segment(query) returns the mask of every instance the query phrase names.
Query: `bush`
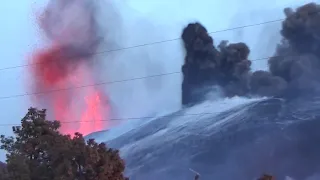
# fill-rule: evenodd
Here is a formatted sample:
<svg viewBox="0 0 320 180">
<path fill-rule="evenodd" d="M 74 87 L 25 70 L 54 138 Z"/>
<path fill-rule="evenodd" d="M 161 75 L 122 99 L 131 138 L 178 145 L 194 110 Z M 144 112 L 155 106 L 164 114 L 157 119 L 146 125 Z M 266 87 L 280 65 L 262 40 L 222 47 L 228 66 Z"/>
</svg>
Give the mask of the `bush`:
<svg viewBox="0 0 320 180">
<path fill-rule="evenodd" d="M 59 133 L 60 122 L 56 121 L 50 121 L 46 120 L 46 111 L 30 108 L 27 114 L 21 121 L 21 127 L 13 128 L 15 137 L 9 137 L 1 136 L 1 149 L 7 150 L 7 165 L 3 168 L 0 177 L 1 180 L 85 180 L 122 180 L 126 179 L 123 174 L 125 167 L 124 162 L 120 157 L 118 151 L 107 147 L 104 143 L 98 144 L 92 138 L 86 142 L 84 138 L 80 133 L 76 133 L 72 139 L 70 135 L 63 135 Z"/>
</svg>

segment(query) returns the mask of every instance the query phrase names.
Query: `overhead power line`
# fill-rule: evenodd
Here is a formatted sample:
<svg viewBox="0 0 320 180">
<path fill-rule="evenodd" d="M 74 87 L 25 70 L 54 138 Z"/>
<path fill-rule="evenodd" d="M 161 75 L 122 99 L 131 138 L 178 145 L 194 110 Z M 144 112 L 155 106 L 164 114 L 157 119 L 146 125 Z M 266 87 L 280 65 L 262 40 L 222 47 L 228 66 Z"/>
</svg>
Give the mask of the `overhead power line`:
<svg viewBox="0 0 320 180">
<path fill-rule="evenodd" d="M 106 50 L 98 52 L 92 53 L 92 55 L 102 54 L 114 52 L 126 50 L 136 48 L 158 44 L 165 43 L 173 41 L 181 40 L 181 38 L 173 38 L 175 39 L 170 39 L 148 43 L 137 45 L 121 48 L 116 49 Z M 229 31 L 246 28 L 251 27 L 267 24 L 273 23 L 285 20 L 283 19 L 278 19 L 276 20 L 266 21 L 258 23 L 247 25 L 240 26 L 226 29 L 209 32 L 208 34 L 212 34 L 217 33 Z M 44 63 L 31 63 L 29 64 L 21 65 L 8 67 L 2 68 L 0 68 L 0 71 L 5 70 L 19 68 L 23 67 L 39 65 Z"/>
<path fill-rule="evenodd" d="M 90 87 L 95 86 L 99 86 L 103 85 L 110 84 L 118 83 L 131 81 L 144 79 L 149 78 L 157 77 L 162 76 L 166 76 L 174 74 L 177 74 L 181 72 L 173 72 L 171 73 L 166 73 L 154 75 L 149 76 L 145 76 L 134 78 L 127 79 L 115 81 L 104 82 L 92 84 L 86 85 L 77 86 L 69 88 L 64 88 L 52 90 L 40 92 L 28 93 L 15 95 L 7 96 L 0 97 L 0 99 L 5 99 L 19 97 L 28 96 L 44 94 L 54 93 L 55 92 L 71 90 L 76 89 Z"/>
<path fill-rule="evenodd" d="M 166 73 L 148 76 L 127 79 L 114 81 L 104 82 L 86 85 L 79 86 L 75 87 L 59 89 L 41 92 L 29 93 L 15 95 L 7 96 L 0 97 L 0 99 L 5 99 L 19 97 L 35 95 L 51 93 L 75 89 L 84 88 L 92 86 L 98 86 L 107 84 L 111 84 L 131 81 L 144 79 L 149 78 L 178 74 L 182 73 L 179 71 L 175 71 L 177 72 Z M 143 44 L 127 47 L 116 49 L 102 51 L 93 53 L 93 55 L 96 54 L 101 54 L 119 51 L 147 46 L 164 43 L 179 40 L 182 38 L 174 38 L 176 39 L 171 39 Z M 155 118 L 174 117 L 179 116 L 177 117 L 188 116 L 197 116 L 201 115 L 212 114 L 213 113 L 197 113 L 195 114 L 173 115 L 166 116 L 150 117 L 137 117 L 123 118 L 103 120 L 96 120 L 97 121 L 118 121 L 138 119 L 150 119 Z M 259 23 L 241 26 L 210 32 L 207 34 L 212 34 L 216 33 L 229 31 L 256 26 L 282 21 L 285 19 L 276 19 L 278 20 L 267 21 Z M 4 68 L 0 68 L 0 71 L 4 70 L 17 68 L 38 65 L 42 63 L 31 63 L 33 64 L 28 64 L 8 67 Z M 60 123 L 83 123 L 94 122 L 95 120 L 91 120 L 93 121 L 69 121 L 67 122 L 63 121 Z M 275 56 L 270 56 L 272 57 L 258 58 L 260 59 L 250 60 L 253 61 L 258 61 L 268 59 L 273 57 Z M 0 126 L 18 126 L 21 124 L 0 124 Z"/>
<path fill-rule="evenodd" d="M 20 97 L 36 95 L 53 93 L 61 91 L 66 91 L 70 90 L 83 88 L 95 86 L 99 86 L 109 84 L 121 83 L 126 82 L 151 78 L 166 76 L 177 74 L 181 74 L 180 70 L 175 72 L 165 73 L 155 75 L 145 76 L 127 79 L 114 81 L 103 82 L 85 85 L 77 86 L 68 88 L 64 88 L 51 90 L 39 92 L 29 93 L 13 95 L 8 96 L 4 96 L 0 97 L 0 101 L 2 99 L 6 99 Z M 274 57 L 281 57 L 279 56 L 269 56 L 271 57 L 259 58 L 260 59 L 250 60 L 252 61 L 256 61 L 265 60 Z"/>
<path fill-rule="evenodd" d="M 193 116 L 197 116 L 210 115 L 215 113 L 193 113 L 191 114 L 179 114 L 175 115 L 173 114 L 162 116 L 149 116 L 137 117 L 119 118 L 103 119 L 99 120 L 95 120 L 79 121 L 63 121 L 59 120 L 59 122 L 63 124 L 80 123 L 89 123 L 98 122 L 117 121 L 134 120 L 150 119 L 157 118 L 175 117 L 182 117 Z M 0 126 L 19 126 L 22 124 L 17 124 L 14 123 L 10 124 L 0 124 Z M 48 121 L 52 121 L 54 120 L 50 120 Z"/>
</svg>

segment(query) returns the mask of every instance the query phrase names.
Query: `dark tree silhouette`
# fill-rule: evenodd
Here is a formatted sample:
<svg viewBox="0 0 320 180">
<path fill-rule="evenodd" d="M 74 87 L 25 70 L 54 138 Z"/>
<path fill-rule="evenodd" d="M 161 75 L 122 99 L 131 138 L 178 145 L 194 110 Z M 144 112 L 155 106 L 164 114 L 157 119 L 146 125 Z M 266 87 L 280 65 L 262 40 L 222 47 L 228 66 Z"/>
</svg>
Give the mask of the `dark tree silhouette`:
<svg viewBox="0 0 320 180">
<path fill-rule="evenodd" d="M 2 170 L 1 180 L 62 180 L 122 180 L 126 179 L 123 174 L 125 166 L 123 161 L 120 157 L 118 151 L 107 147 L 104 143 L 98 144 L 92 138 L 86 142 L 83 136 L 77 132 L 72 139 L 70 135 L 61 135 L 58 130 L 60 126 L 59 121 L 46 121 L 46 111 L 30 108 L 26 116 L 22 119 L 20 128 L 12 128 L 16 137 L 9 137 L 1 136 L 1 149 L 7 150 L 7 164 Z"/>
</svg>

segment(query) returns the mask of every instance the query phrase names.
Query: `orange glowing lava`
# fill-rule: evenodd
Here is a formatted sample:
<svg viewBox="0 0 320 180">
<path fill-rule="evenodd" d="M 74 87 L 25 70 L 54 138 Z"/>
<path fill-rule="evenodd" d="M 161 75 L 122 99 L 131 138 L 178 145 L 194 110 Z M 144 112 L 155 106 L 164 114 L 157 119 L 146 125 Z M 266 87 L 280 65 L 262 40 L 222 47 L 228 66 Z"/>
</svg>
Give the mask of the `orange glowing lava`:
<svg viewBox="0 0 320 180">
<path fill-rule="evenodd" d="M 33 63 L 39 64 L 32 68 L 33 77 L 37 81 L 35 90 L 47 92 L 43 98 L 45 101 L 45 105 L 49 108 L 48 110 L 53 112 L 54 119 L 61 121 L 61 132 L 67 134 L 74 134 L 74 132 L 80 132 L 85 135 L 96 131 L 100 131 L 108 125 L 106 120 L 109 118 L 109 108 L 107 96 L 99 88 L 92 86 L 80 87 L 89 83 L 93 84 L 92 77 L 91 79 L 92 74 L 89 67 L 79 65 L 77 72 L 75 69 L 72 73 L 65 71 L 68 69 L 64 63 L 69 61 L 64 59 L 57 52 L 55 47 L 50 47 L 53 49 L 47 49 L 43 51 L 37 51 L 33 59 Z M 52 59 L 53 56 L 56 59 Z"/>
<path fill-rule="evenodd" d="M 32 63 L 37 65 L 31 66 L 30 71 L 32 75 L 33 85 L 33 91 L 40 92 L 47 92 L 36 96 L 36 102 L 40 105 L 45 107 L 54 119 L 61 121 L 61 132 L 67 134 L 74 134 L 74 132 L 79 132 L 85 135 L 92 132 L 102 130 L 108 125 L 106 120 L 109 118 L 109 106 L 107 96 L 102 89 L 95 86 L 85 86 L 89 84 L 94 84 L 94 72 L 92 66 L 87 63 L 93 59 L 93 52 L 96 47 L 91 45 L 96 39 L 92 13 L 86 5 L 84 0 L 73 0 L 69 1 L 59 0 L 51 0 L 51 4 L 44 10 L 43 16 L 38 24 L 50 41 L 46 48 L 37 50 L 32 57 Z M 77 23 L 83 28 L 76 27 Z"/>
<path fill-rule="evenodd" d="M 103 119 L 101 109 L 102 106 L 100 96 L 98 92 L 97 91 L 93 91 L 93 93 L 85 97 L 86 105 L 87 105 L 86 109 L 81 118 L 81 122 L 83 124 L 81 125 L 79 130 L 78 131 L 84 133 L 82 134 L 87 134 L 91 132 L 93 128 L 96 131 L 101 131 L 103 126 L 103 122 L 102 124 Z M 86 126 L 83 126 L 87 123 L 91 122 L 90 127 Z"/>
</svg>

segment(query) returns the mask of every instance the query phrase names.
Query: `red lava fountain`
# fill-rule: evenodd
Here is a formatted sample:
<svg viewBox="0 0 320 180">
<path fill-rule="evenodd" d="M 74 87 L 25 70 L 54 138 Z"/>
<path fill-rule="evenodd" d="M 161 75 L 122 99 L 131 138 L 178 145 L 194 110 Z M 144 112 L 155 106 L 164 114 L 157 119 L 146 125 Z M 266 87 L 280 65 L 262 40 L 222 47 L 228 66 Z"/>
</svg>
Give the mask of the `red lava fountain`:
<svg viewBox="0 0 320 180">
<path fill-rule="evenodd" d="M 93 5 L 93 1 L 77 0 L 51 0 L 40 18 L 39 23 L 41 29 L 49 40 L 48 45 L 44 48 L 35 52 L 32 59 L 34 65 L 30 69 L 32 75 L 33 85 L 33 90 L 37 92 L 43 92 L 36 96 L 36 102 L 48 108 L 48 112 L 57 120 L 61 121 L 61 132 L 67 134 L 72 134 L 77 131 L 85 135 L 92 132 L 103 130 L 107 125 L 107 121 L 109 117 L 109 106 L 107 96 L 102 89 L 96 86 L 89 86 L 95 83 L 94 72 L 92 63 L 94 52 L 98 45 L 97 26 L 94 19 L 95 18 Z"/>
</svg>

